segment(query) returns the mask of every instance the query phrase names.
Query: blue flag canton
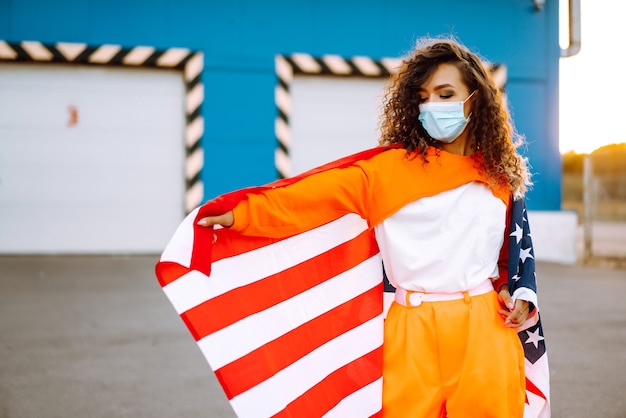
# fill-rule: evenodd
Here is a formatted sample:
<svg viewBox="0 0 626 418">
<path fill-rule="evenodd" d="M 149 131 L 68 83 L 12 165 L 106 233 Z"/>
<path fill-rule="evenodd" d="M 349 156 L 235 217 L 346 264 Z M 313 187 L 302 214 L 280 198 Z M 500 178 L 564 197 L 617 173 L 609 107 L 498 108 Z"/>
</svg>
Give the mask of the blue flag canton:
<svg viewBox="0 0 626 418">
<path fill-rule="evenodd" d="M 510 292 L 513 293 L 517 288 L 522 287 L 529 288 L 536 292 L 535 262 L 534 253 L 524 198 L 512 201 L 511 213 L 510 234 L 509 252 L 508 279 Z"/>
<path fill-rule="evenodd" d="M 525 358 L 533 364 L 543 356 L 546 352 L 546 346 L 541 322 L 538 322 L 537 324 L 517 333 L 521 341 L 524 350 Z"/>
</svg>

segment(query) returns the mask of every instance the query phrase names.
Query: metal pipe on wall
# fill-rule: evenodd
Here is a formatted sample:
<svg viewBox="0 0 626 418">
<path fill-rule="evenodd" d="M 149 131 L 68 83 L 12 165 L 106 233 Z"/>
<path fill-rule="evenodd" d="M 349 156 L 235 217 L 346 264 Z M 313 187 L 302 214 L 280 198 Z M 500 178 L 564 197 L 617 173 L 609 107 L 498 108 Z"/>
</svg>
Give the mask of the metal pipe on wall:
<svg viewBox="0 0 626 418">
<path fill-rule="evenodd" d="M 581 48 L 581 0 L 569 0 L 568 21 L 568 26 L 569 40 L 567 48 L 561 48 L 560 56 L 564 58 L 573 56 L 579 53 Z"/>
</svg>

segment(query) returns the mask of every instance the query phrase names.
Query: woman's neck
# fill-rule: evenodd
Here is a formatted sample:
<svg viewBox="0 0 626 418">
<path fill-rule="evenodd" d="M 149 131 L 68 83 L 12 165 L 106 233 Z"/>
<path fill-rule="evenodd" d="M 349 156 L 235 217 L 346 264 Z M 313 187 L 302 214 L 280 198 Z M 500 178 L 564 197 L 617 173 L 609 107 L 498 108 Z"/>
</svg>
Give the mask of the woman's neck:
<svg viewBox="0 0 626 418">
<path fill-rule="evenodd" d="M 447 152 L 453 154 L 464 156 L 469 156 L 474 153 L 474 149 L 468 135 L 464 131 L 464 133 L 451 143 L 442 143 L 442 149 Z"/>
</svg>

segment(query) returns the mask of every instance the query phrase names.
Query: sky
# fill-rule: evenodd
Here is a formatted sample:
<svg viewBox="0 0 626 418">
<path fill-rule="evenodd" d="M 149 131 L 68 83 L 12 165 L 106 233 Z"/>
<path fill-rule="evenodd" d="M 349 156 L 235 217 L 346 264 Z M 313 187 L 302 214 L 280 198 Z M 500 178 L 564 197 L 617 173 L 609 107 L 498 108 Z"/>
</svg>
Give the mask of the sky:
<svg viewBox="0 0 626 418">
<path fill-rule="evenodd" d="M 626 122 L 626 72 L 622 63 L 626 30 L 626 2 L 622 0 L 581 0 L 581 50 L 576 56 L 560 59 L 560 87 L 559 108 L 560 149 L 561 153 L 572 151 L 579 153 L 589 153 L 604 145 L 626 142 L 626 126 L 620 127 L 620 121 Z M 561 12 L 561 47 L 567 46 L 567 17 Z M 560 11 L 567 10 L 568 0 L 560 0 Z"/>
</svg>

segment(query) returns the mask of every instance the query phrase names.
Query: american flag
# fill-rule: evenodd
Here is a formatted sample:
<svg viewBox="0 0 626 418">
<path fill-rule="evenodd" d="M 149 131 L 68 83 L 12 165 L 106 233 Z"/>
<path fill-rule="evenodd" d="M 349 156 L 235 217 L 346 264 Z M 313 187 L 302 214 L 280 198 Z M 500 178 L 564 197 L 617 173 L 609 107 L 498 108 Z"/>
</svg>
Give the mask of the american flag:
<svg viewBox="0 0 626 418">
<path fill-rule="evenodd" d="M 229 211 L 248 193 L 254 193 L 272 187 L 284 187 L 314 172 L 347 165 L 380 152 L 383 148 L 376 148 L 332 163 L 296 177 L 281 180 L 266 186 L 241 190 L 218 197 L 190 213 L 178 228 L 156 266 L 156 274 L 166 295 L 188 328 L 215 374 L 238 417 L 364 417 L 379 416 L 382 408 L 382 355 L 384 315 L 382 262 L 373 232 L 359 215 L 349 214 L 293 236 L 277 239 L 244 236 L 225 228 L 203 228 L 196 225 L 198 218 Z M 547 374 L 531 372 L 534 367 L 547 368 L 544 342 L 538 315 L 534 315 L 518 330 L 526 351 L 527 369 L 527 417 L 549 417 Z M 535 290 L 534 261 L 525 244 L 528 235 L 519 240 L 511 239 L 511 247 L 519 248 L 514 260 L 520 260 L 509 280 L 512 289 L 522 286 Z"/>
<path fill-rule="evenodd" d="M 526 389 L 526 400 L 525 417 L 550 418 L 549 373 L 548 360 L 544 335 L 539 312 L 537 305 L 536 287 L 536 275 L 534 253 L 526 208 L 524 199 L 517 199 L 513 201 L 511 209 L 508 278 L 509 288 L 512 293 L 522 288 L 530 290 L 533 295 L 535 308 L 530 317 L 517 330 L 524 349 L 525 357 Z"/>
</svg>

